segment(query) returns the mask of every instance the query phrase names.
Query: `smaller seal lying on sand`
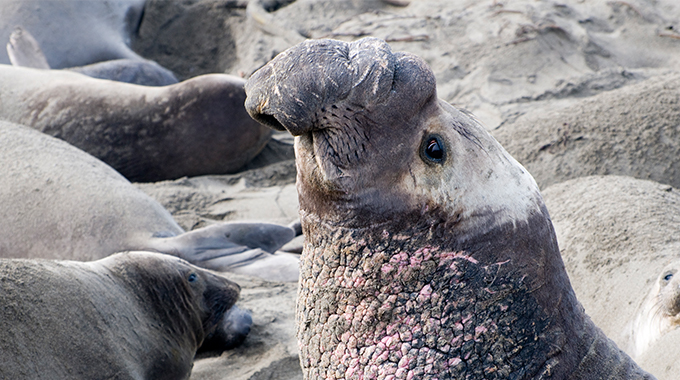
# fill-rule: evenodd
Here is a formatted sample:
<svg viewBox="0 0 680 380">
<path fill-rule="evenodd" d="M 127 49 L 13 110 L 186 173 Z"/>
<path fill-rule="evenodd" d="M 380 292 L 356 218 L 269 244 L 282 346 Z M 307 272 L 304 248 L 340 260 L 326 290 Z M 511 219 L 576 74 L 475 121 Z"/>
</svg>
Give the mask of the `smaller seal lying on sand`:
<svg viewBox="0 0 680 380">
<path fill-rule="evenodd" d="M 661 272 L 650 292 L 641 305 L 631 327 L 631 346 L 628 351 L 636 358 L 640 356 L 657 340 L 665 333 L 680 326 L 680 260 L 676 260 L 667 265 Z"/>
<path fill-rule="evenodd" d="M 297 279 L 297 259 L 272 254 L 296 235 L 292 228 L 271 223 L 239 222 L 221 223 L 186 232 L 176 223 L 168 211 L 106 164 L 67 143 L 26 127 L 0 121 L 0 242 L 0 258 L 35 258 L 88 261 L 97 260 L 119 251 L 138 250 L 160 252 L 175 255 L 201 267 L 215 270 L 248 273 L 272 279 Z M 282 273 L 281 259 L 288 258 L 288 271 Z"/>
<path fill-rule="evenodd" d="M 271 130 L 254 122 L 244 110 L 244 79 L 224 74 L 201 75 L 171 86 L 153 87 L 97 79 L 64 70 L 46 70 L 0 65 L 0 118 L 30 127 L 66 141 L 102 160 L 132 181 L 149 182 L 208 174 L 222 174 L 236 171 L 257 155 L 270 139 Z"/>
<path fill-rule="evenodd" d="M 369 38 L 349 43 L 330 40 L 312 40 L 288 49 L 251 76 L 246 86 L 246 109 L 257 120 L 294 134 L 301 222 L 306 240 L 301 259 L 296 319 L 302 369 L 306 379 L 652 379 L 591 322 L 576 298 L 564 267 L 551 221 L 536 184 L 530 174 L 501 147 L 475 119 L 437 98 L 434 74 L 420 58 L 407 53 L 393 53 L 385 41 Z"/>
<path fill-rule="evenodd" d="M 171 256 L 146 252 L 124 252 L 93 262 L 34 260 L 0 260 L 0 374 L 0 378 L 101 379 L 185 379 L 189 377 L 196 351 L 207 335 L 212 333 L 238 298 L 240 289 L 235 283 Z"/>
</svg>

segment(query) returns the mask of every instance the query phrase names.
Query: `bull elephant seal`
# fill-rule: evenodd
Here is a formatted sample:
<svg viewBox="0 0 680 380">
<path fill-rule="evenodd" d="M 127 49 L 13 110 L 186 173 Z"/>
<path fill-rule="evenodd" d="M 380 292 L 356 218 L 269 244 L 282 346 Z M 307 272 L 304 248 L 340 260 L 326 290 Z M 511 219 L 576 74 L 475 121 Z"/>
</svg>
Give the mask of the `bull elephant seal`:
<svg viewBox="0 0 680 380">
<path fill-rule="evenodd" d="M 131 252 L 116 254 L 94 262 L 35 260 L 0 260 L 0 275 L 2 282 L 0 289 L 0 378 L 31 378 L 70 379 L 74 378 L 159 379 L 188 379 L 195 354 L 206 336 L 213 332 L 227 312 L 237 301 L 240 289 L 236 284 L 222 277 L 200 269 L 178 258 L 149 252 Z"/>
<path fill-rule="evenodd" d="M 364 39 L 351 43 L 329 40 L 308 41 L 283 52 L 251 77 L 246 86 L 246 109 L 255 119 L 279 129 L 284 128 L 296 136 L 295 143 L 301 221 L 306 240 L 301 260 L 301 274 L 297 305 L 297 325 L 302 367 L 306 379 L 367 378 L 423 379 L 447 378 L 524 379 L 652 379 L 594 325 L 578 302 L 565 271 L 550 219 L 534 179 L 472 118 L 437 98 L 434 75 L 422 60 L 408 53 L 392 53 L 386 42 L 376 39 Z"/>
<path fill-rule="evenodd" d="M 243 79 L 225 74 L 212 74 L 196 77 L 172 86 L 148 87 L 96 79 L 75 73 L 58 70 L 44 70 L 0 65 L 0 80 L 3 84 L 0 94 L 0 118 L 33 128 L 66 141 L 104 161 L 132 181 L 155 181 L 207 174 L 222 174 L 236 171 L 248 162 L 263 149 L 270 137 L 271 131 L 255 122 L 247 115 L 243 106 L 245 96 Z"/>
<path fill-rule="evenodd" d="M 171 71 L 162 67 L 155 62 L 144 59 L 135 59 L 124 58 L 95 63 L 68 69 L 95 78 L 149 86 L 163 86 L 178 83 L 177 79 Z M 11 33 L 7 47 L 9 59 L 13 66 L 43 69 L 51 69 L 45 56 L 37 41 L 29 32 L 19 26 Z"/>
<path fill-rule="evenodd" d="M 0 258 L 38 258 L 89 261 L 100 259 L 113 253 L 128 250 L 147 250 L 175 255 L 200 266 L 212 269 L 242 272 L 252 269 L 249 264 L 257 264 L 257 275 L 267 277 L 281 272 L 278 264 L 263 265 L 279 257 L 271 254 L 295 236 L 295 232 L 289 227 L 265 223 L 246 222 L 215 224 L 201 229 L 185 232 L 161 205 L 137 188 L 106 164 L 64 142 L 25 127 L 0 121 L 0 220 Z M 297 271 L 287 275 L 297 278 Z"/>
<path fill-rule="evenodd" d="M 667 265 L 661 272 L 650 292 L 641 305 L 631 327 L 631 342 L 632 346 L 629 351 L 634 358 L 640 357 L 655 341 L 668 332 L 680 326 L 680 260 L 676 260 Z"/>
</svg>

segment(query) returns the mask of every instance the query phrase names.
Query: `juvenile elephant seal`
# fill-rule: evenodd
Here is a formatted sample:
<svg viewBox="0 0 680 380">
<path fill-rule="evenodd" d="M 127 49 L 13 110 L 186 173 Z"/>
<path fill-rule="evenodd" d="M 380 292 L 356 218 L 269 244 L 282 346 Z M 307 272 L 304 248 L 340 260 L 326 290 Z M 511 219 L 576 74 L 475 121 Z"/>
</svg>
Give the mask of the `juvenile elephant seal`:
<svg viewBox="0 0 680 380">
<path fill-rule="evenodd" d="M 188 232 L 183 230 L 160 204 L 137 188 L 106 164 L 66 143 L 26 127 L 0 121 L 0 228 L 0 258 L 38 258 L 89 261 L 100 259 L 113 253 L 128 250 L 147 250 L 171 254 L 201 266 L 217 270 L 248 271 L 252 263 L 257 262 L 257 275 L 266 277 L 279 272 L 278 264 L 269 269 L 262 261 L 270 262 L 269 257 L 279 257 L 271 254 L 296 235 L 290 227 L 265 223 L 245 222 L 217 224 Z"/>
<path fill-rule="evenodd" d="M 632 346 L 629 352 L 636 358 L 641 356 L 653 343 L 666 333 L 680 326 L 680 260 L 676 260 L 665 267 L 661 272 L 650 292 L 641 305 L 632 324 L 631 335 L 631 342 Z"/>
<path fill-rule="evenodd" d="M 171 86 L 149 87 L 96 79 L 75 73 L 58 70 L 42 70 L 0 65 L 0 118 L 31 127 L 47 134 L 62 139 L 104 161 L 132 181 L 155 181 L 207 174 L 222 174 L 238 170 L 262 150 L 270 137 L 272 131 L 251 120 L 243 106 L 245 96 L 243 79 L 223 74 L 202 75 Z"/>
<path fill-rule="evenodd" d="M 235 283 L 191 265 L 183 260 L 166 255 L 143 252 L 129 252 L 116 254 L 94 262 L 34 260 L 0 260 L 0 306 L 0 378 L 99 379 L 185 379 L 189 377 L 196 351 L 207 335 L 212 333 L 238 298 L 240 288 Z"/>
<path fill-rule="evenodd" d="M 364 39 L 351 43 L 328 40 L 308 41 L 285 51 L 253 75 L 246 84 L 246 108 L 254 119 L 296 135 L 295 144 L 301 221 L 306 240 L 301 261 L 301 275 L 297 306 L 297 325 L 302 367 L 306 379 L 466 379 L 606 379 L 652 379 L 594 325 L 578 302 L 565 271 L 550 219 L 534 179 L 472 118 L 437 98 L 434 75 L 420 58 L 406 53 L 392 53 L 388 45 L 377 39 Z"/>
</svg>

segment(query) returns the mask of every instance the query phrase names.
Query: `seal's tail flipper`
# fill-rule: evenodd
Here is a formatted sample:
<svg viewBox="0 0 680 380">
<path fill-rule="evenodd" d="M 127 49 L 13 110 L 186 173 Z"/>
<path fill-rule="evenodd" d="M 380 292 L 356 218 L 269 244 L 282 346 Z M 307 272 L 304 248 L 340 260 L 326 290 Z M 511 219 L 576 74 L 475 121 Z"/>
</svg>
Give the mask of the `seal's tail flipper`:
<svg viewBox="0 0 680 380">
<path fill-rule="evenodd" d="M 290 267 L 293 260 L 279 259 L 283 254 L 271 255 L 295 237 L 295 232 L 292 228 L 270 223 L 242 222 L 228 222 L 213 225 L 187 232 L 178 236 L 152 239 L 148 248 L 156 251 L 174 255 L 182 258 L 198 266 L 214 270 L 252 274 L 262 278 L 276 280 L 268 275 L 266 267 L 270 264 Z M 264 261 L 255 266 L 264 270 L 261 274 L 243 268 L 253 266 L 260 261 Z M 287 273 L 286 278 L 297 279 L 297 272 L 291 274 Z M 277 260 L 271 260 L 273 256 L 277 256 Z M 297 260 L 294 267 L 297 271 Z"/>
<path fill-rule="evenodd" d="M 21 27 L 17 26 L 11 34 L 6 47 L 10 61 L 13 66 L 25 67 L 41 69 L 51 69 L 38 43 L 32 35 Z"/>
</svg>

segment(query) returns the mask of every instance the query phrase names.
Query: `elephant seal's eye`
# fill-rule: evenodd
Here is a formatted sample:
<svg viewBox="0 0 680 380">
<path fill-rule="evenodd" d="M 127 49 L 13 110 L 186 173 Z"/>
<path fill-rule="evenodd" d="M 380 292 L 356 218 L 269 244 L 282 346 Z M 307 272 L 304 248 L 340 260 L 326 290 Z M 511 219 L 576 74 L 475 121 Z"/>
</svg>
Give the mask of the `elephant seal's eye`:
<svg viewBox="0 0 680 380">
<path fill-rule="evenodd" d="M 663 278 L 664 282 L 665 280 L 666 282 L 671 280 L 674 274 L 672 273 L 667 273 Z"/>
<path fill-rule="evenodd" d="M 432 134 L 427 136 L 423 141 L 421 148 L 421 158 L 427 162 L 439 163 L 443 163 L 446 157 L 445 146 L 440 136 Z"/>
<path fill-rule="evenodd" d="M 195 282 L 198 278 L 198 277 L 195 273 L 191 273 L 188 277 L 188 281 L 191 282 Z"/>
</svg>

